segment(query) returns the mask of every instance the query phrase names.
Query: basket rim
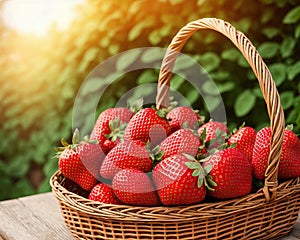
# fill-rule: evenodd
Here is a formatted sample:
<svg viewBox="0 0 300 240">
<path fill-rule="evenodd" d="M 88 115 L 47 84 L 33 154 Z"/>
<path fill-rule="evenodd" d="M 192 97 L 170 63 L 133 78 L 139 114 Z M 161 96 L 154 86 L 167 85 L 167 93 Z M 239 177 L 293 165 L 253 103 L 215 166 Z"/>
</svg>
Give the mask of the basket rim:
<svg viewBox="0 0 300 240">
<path fill-rule="evenodd" d="M 70 191 L 61 185 L 58 179 L 60 178 L 64 180 L 66 179 L 59 170 L 54 173 L 50 179 L 50 184 L 52 188 L 52 192 L 59 202 L 60 205 L 65 205 L 72 209 L 89 215 L 93 215 L 107 219 L 111 219 L 129 221 L 152 221 L 157 220 L 166 222 L 168 221 L 177 222 L 205 218 L 209 218 L 229 215 L 235 213 L 239 213 L 259 208 L 269 204 L 274 204 L 279 201 L 286 198 L 287 199 L 296 194 L 300 194 L 300 177 L 287 180 L 279 184 L 277 188 L 278 193 L 277 198 L 272 201 L 267 202 L 264 196 L 263 189 L 259 189 L 256 193 L 252 193 L 242 197 L 226 200 L 214 202 L 204 202 L 192 205 L 172 206 L 171 207 L 165 206 L 148 207 L 127 205 L 121 204 L 120 205 L 103 203 L 91 200 Z"/>
</svg>

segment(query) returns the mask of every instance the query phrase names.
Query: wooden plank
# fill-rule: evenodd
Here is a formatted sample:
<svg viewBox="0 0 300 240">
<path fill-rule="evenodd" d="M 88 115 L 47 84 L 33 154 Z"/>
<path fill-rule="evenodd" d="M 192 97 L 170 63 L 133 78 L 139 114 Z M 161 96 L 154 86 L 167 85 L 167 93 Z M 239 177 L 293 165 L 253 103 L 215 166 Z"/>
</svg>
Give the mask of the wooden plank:
<svg viewBox="0 0 300 240">
<path fill-rule="evenodd" d="M 58 204 L 51 192 L 46 194 L 41 194 L 18 199 L 0 202 L 0 235 L 6 240 L 39 240 L 43 239 L 48 240 L 57 240 L 62 239 L 66 240 L 73 239 L 65 226 L 59 211 Z"/>
</svg>

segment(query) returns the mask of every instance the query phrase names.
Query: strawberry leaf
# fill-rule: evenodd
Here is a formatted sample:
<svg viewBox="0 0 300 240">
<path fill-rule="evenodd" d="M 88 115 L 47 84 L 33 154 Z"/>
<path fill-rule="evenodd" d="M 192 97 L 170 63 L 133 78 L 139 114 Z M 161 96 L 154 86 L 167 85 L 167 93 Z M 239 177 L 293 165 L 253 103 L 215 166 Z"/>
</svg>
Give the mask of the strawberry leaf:
<svg viewBox="0 0 300 240">
<path fill-rule="evenodd" d="M 211 164 L 206 165 L 203 169 L 206 176 L 207 175 L 208 175 L 212 169 L 213 168 Z"/>
<path fill-rule="evenodd" d="M 204 180 L 204 178 L 203 177 L 199 177 L 198 180 L 197 185 L 199 189 L 202 185 Z"/>
<path fill-rule="evenodd" d="M 203 142 L 205 142 L 206 136 L 206 128 L 204 128 L 204 129 L 200 136 L 200 140 Z"/>
<path fill-rule="evenodd" d="M 192 176 L 194 176 L 195 177 L 200 175 L 201 173 L 200 169 L 198 168 L 199 169 L 195 169 L 192 174 Z"/>
<path fill-rule="evenodd" d="M 188 154 L 182 153 L 188 160 L 195 161 L 195 158 L 192 156 Z"/>
<path fill-rule="evenodd" d="M 188 121 L 185 121 L 182 125 L 183 128 L 185 129 L 189 129 Z"/>
<path fill-rule="evenodd" d="M 78 128 L 76 128 L 73 134 L 72 141 L 73 144 L 78 144 L 80 141 L 80 137 Z"/>
<path fill-rule="evenodd" d="M 217 185 L 213 180 L 211 175 L 207 175 L 209 176 L 206 176 L 205 181 L 205 186 L 206 186 L 208 190 L 213 191 L 214 191 L 216 190 L 212 187 L 216 187 Z"/>
<path fill-rule="evenodd" d="M 163 150 L 161 151 L 157 154 L 156 153 L 156 158 L 159 162 L 161 160 L 164 154 L 164 151 Z"/>
<path fill-rule="evenodd" d="M 200 163 L 194 161 L 192 162 L 185 162 L 185 165 L 190 169 L 199 169 Z"/>
<path fill-rule="evenodd" d="M 139 97 L 141 98 L 136 99 L 130 103 L 131 102 L 127 102 L 128 107 L 132 113 L 133 111 L 134 115 L 136 113 L 143 108 L 144 101 L 143 97 Z"/>
<path fill-rule="evenodd" d="M 237 144 L 236 142 L 228 146 L 228 148 L 235 148 Z"/>
<path fill-rule="evenodd" d="M 67 147 L 69 145 L 67 141 L 63 138 L 61 140 L 61 144 L 65 147 Z"/>
</svg>

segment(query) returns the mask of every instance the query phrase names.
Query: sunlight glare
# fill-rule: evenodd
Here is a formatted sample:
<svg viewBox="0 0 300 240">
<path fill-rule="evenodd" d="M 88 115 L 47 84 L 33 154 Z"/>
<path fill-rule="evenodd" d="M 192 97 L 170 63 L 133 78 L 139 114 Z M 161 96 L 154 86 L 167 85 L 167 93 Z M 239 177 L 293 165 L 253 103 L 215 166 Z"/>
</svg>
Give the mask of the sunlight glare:
<svg viewBox="0 0 300 240">
<path fill-rule="evenodd" d="M 37 35 L 45 35 L 47 31 L 53 22 L 56 22 L 58 28 L 62 30 L 65 29 L 74 17 L 74 13 L 73 9 L 75 5 L 84 1 L 85 0 L 50 0 L 52 1 L 44 0 L 35 1 L 29 0 L 10 0 L 5 3 L 1 15 L 6 25 L 22 33 L 31 33 Z"/>
</svg>

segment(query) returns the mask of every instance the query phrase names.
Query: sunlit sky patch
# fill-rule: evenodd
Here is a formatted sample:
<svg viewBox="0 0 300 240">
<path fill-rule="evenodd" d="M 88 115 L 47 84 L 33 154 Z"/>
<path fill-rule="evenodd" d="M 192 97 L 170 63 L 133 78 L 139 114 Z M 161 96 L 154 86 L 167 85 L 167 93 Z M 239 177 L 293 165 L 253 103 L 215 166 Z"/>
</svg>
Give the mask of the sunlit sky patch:
<svg viewBox="0 0 300 240">
<path fill-rule="evenodd" d="M 1 17 L 3 18 L 5 24 L 10 27 L 22 33 L 30 33 L 41 36 L 46 34 L 48 29 L 54 21 L 56 23 L 59 29 L 64 29 L 67 27 L 74 17 L 74 7 L 79 3 L 85 2 L 82 0 L 8 0 L 5 4 L 1 13 Z"/>
</svg>

